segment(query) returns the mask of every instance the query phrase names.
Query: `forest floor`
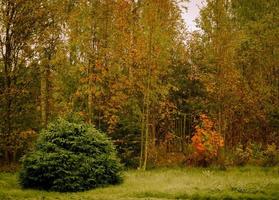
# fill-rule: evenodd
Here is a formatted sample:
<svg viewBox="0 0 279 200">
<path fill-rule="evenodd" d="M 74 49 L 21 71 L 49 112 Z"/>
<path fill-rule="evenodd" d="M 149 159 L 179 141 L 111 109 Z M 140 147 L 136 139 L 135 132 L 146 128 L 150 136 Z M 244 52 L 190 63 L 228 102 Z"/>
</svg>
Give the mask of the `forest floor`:
<svg viewBox="0 0 279 200">
<path fill-rule="evenodd" d="M 242 167 L 240 168 L 230 168 L 224 171 L 207 168 L 182 168 L 168 169 L 168 168 L 143 171 L 132 170 L 124 172 L 124 182 L 120 185 L 90 190 L 90 191 L 74 193 L 66 193 L 50 192 L 26 189 L 22 189 L 18 183 L 17 174 L 5 173 L 0 173 L 0 200 L 19 200 L 17 199 L 47 200 L 57 199 L 64 200 L 139 200 L 178 199 L 279 199 L 279 167 L 268 168 L 252 167 Z"/>
</svg>

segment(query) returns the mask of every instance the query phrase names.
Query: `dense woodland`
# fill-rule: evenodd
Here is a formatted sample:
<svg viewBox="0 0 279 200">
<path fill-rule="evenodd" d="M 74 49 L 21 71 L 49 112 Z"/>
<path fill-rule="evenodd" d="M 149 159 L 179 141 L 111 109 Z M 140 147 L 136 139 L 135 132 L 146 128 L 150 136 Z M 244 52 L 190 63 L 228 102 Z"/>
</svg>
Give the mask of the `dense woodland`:
<svg viewBox="0 0 279 200">
<path fill-rule="evenodd" d="M 271 159 L 278 155 L 279 139 L 279 0 L 206 0 L 197 20 L 198 31 L 189 32 L 182 17 L 182 12 L 187 6 L 187 0 L 36 0 L 0 0 L 0 157 L 2 162 L 17 162 L 21 156 L 31 149 L 41 129 L 47 127 L 48 123 L 57 118 L 80 118 L 105 133 L 112 139 L 125 166 L 143 168 L 164 165 L 178 164 L 189 165 L 195 164 L 204 165 L 211 163 L 236 164 L 264 157 Z"/>
</svg>

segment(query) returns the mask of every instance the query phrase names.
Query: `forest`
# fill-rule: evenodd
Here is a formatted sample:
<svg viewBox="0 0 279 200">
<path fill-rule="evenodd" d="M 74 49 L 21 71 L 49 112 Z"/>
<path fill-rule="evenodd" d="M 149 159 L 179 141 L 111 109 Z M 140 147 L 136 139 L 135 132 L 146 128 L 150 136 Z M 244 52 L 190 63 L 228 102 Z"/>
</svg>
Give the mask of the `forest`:
<svg viewBox="0 0 279 200">
<path fill-rule="evenodd" d="M 199 178 L 194 168 L 228 170 L 235 170 L 239 167 L 252 166 L 253 173 L 263 167 L 270 170 L 274 180 L 269 188 L 279 189 L 279 4 L 279 0 L 204 0 L 198 17 L 195 21 L 197 29 L 193 31 L 189 30 L 182 13 L 189 11 L 189 0 L 0 0 L 0 171 L 12 173 L 10 178 L 0 173 L 0 199 L 17 199 L 4 191 L 6 178 L 15 179 L 14 174 L 21 170 L 22 186 L 32 186 L 31 176 L 35 176 L 28 166 L 45 159 L 43 152 L 59 151 L 61 157 L 53 159 L 63 163 L 67 157 L 90 152 L 94 155 L 104 151 L 108 157 L 95 157 L 93 163 L 103 164 L 110 169 L 100 183 L 94 182 L 94 187 L 123 182 L 122 178 L 118 177 L 118 171 L 122 167 L 131 182 L 138 177 L 137 173 L 150 173 L 153 177 L 163 176 L 162 168 L 178 174 L 177 167 L 188 169 L 193 175 L 193 182 Z M 87 190 L 93 184 L 82 181 L 82 186 L 53 187 L 47 183 L 41 187 L 56 191 L 74 191 Z M 150 195 L 147 190 L 144 196 L 139 195 L 134 198 L 181 199 L 193 199 L 192 194 L 180 195 L 160 196 L 160 192 Z M 124 197 L 100 197 L 95 199 L 127 199 Z M 213 172 L 203 171 L 206 177 L 211 177 Z M 68 149 L 70 144 L 71 148 L 69 155 L 62 147 Z M 230 171 L 233 177 L 239 175 L 234 171 Z M 258 199 L 271 199 L 271 197 L 262 196 Z M 87 154 L 84 159 L 91 160 Z M 155 170 L 153 175 L 149 170 Z M 91 199 L 85 196 L 81 199 Z"/>
</svg>

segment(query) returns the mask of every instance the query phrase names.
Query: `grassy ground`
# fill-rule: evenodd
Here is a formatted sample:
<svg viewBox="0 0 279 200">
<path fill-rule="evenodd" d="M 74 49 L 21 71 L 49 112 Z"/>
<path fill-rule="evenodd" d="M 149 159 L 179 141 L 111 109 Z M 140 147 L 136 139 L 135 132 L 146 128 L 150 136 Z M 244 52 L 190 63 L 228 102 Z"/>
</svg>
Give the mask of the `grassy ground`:
<svg viewBox="0 0 279 200">
<path fill-rule="evenodd" d="M 28 199 L 38 200 L 54 199 L 73 200 L 121 200 L 132 200 L 147 199 L 151 200 L 166 199 L 279 199 L 279 167 L 271 168 L 243 167 L 245 168 L 232 168 L 225 171 L 210 169 L 187 168 L 171 169 L 157 169 L 144 172 L 138 171 L 128 171 L 124 173 L 125 178 L 123 184 L 117 186 L 113 186 L 76 193 L 61 193 L 21 189 L 17 181 L 17 174 L 10 174 L 4 173 L 0 174 L 0 200 L 7 200 Z"/>
</svg>

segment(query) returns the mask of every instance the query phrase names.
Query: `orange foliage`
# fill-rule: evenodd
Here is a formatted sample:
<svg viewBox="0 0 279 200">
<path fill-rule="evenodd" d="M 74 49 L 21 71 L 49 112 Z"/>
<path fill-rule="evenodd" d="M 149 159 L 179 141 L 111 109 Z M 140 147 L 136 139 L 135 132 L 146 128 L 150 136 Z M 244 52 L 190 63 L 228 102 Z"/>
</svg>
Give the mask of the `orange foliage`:
<svg viewBox="0 0 279 200">
<path fill-rule="evenodd" d="M 214 130 L 214 123 L 205 115 L 203 114 L 199 116 L 202 123 L 202 124 L 195 127 L 195 133 L 193 137 L 192 138 L 192 144 L 194 148 L 195 152 L 194 151 L 194 156 L 197 160 L 198 161 L 203 161 L 207 163 L 218 156 L 218 153 L 220 149 L 224 146 L 224 141 L 222 137 L 219 133 Z"/>
</svg>

